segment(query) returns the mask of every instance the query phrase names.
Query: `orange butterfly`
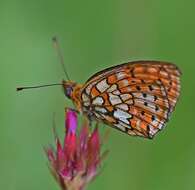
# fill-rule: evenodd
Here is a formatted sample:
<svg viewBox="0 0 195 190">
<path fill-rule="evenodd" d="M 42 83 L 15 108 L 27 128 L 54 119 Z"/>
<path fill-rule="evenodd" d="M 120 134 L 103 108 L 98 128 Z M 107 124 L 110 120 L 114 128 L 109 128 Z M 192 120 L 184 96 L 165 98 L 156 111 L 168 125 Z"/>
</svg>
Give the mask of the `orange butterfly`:
<svg viewBox="0 0 195 190">
<path fill-rule="evenodd" d="M 181 73 L 175 65 L 169 63 L 157 61 L 135 61 L 108 68 L 97 73 L 88 79 L 84 86 L 71 81 L 63 81 L 63 84 L 65 95 L 73 101 L 77 110 L 87 116 L 91 120 L 95 119 L 130 135 L 136 136 L 140 136 L 148 138 L 153 138 L 158 131 L 164 128 L 165 124 L 174 108 L 180 93 L 180 77 Z"/>
<path fill-rule="evenodd" d="M 101 121 L 106 124 L 130 135 L 148 138 L 153 138 L 156 133 L 164 128 L 165 124 L 168 120 L 172 111 L 173 111 L 179 96 L 180 90 L 180 78 L 181 72 L 175 65 L 170 63 L 157 61 L 135 61 L 111 67 L 97 73 L 88 79 L 84 85 L 81 85 L 69 80 L 67 81 L 63 80 L 61 84 L 51 84 L 54 85 L 63 85 L 65 95 L 72 100 L 77 110 L 87 116 L 90 121 L 93 120 Z M 59 54 L 64 71 L 68 78 L 59 47 L 55 37 L 53 40 Z M 41 85 L 43 86 L 17 88 L 17 90 L 49 86 L 52 85 Z"/>
</svg>

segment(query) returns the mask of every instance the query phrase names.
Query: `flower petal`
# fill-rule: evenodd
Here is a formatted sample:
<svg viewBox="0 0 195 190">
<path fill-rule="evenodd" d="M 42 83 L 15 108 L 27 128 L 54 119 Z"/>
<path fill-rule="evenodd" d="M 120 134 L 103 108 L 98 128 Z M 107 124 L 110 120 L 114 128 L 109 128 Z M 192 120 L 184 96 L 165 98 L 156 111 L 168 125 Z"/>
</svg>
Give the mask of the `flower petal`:
<svg viewBox="0 0 195 190">
<path fill-rule="evenodd" d="M 48 148 L 46 152 L 49 160 L 50 166 L 51 171 L 54 176 L 63 190 L 72 189 L 83 189 L 98 173 L 98 168 L 100 167 L 100 163 L 102 159 L 102 155 L 100 153 L 101 144 L 98 130 L 97 126 L 93 131 L 89 130 L 89 123 L 85 122 L 81 128 L 80 134 L 77 136 L 76 132 L 78 123 L 77 118 L 77 113 L 71 109 L 67 109 L 66 113 L 66 117 L 65 124 L 66 134 L 64 138 L 64 147 L 60 142 L 59 138 L 55 134 L 56 146 L 56 151 L 53 151 L 52 148 Z"/>
<path fill-rule="evenodd" d="M 72 133 L 75 134 L 76 132 L 77 124 L 78 126 L 77 116 L 76 112 L 70 109 L 67 109 L 66 114 L 66 123 L 65 121 L 66 134 Z"/>
</svg>

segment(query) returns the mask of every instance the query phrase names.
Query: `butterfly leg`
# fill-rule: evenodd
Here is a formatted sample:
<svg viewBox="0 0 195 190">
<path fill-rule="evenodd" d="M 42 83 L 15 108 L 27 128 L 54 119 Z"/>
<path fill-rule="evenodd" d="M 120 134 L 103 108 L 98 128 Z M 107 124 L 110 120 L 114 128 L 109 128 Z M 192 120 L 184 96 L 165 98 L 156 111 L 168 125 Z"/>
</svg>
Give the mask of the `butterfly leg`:
<svg viewBox="0 0 195 190">
<path fill-rule="evenodd" d="M 92 117 L 89 116 L 91 115 L 87 115 L 86 119 L 90 127 L 92 126 L 92 121 L 93 121 Z"/>
<path fill-rule="evenodd" d="M 77 113 L 78 115 L 79 113 L 79 111 L 73 108 L 67 107 L 65 105 L 65 111 L 66 113 L 67 109 L 71 110 Z"/>
</svg>

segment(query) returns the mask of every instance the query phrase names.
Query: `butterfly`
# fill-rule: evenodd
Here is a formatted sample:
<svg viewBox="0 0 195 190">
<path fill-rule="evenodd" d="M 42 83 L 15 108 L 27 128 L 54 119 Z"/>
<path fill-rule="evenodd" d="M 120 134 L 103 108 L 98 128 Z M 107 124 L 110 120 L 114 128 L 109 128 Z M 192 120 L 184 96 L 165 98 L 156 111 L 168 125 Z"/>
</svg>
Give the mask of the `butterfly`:
<svg viewBox="0 0 195 190">
<path fill-rule="evenodd" d="M 143 137 L 151 139 L 161 130 L 165 127 L 165 125 L 174 109 L 180 93 L 180 79 L 181 73 L 177 66 L 171 63 L 156 61 L 134 61 L 111 67 L 101 71 L 95 74 L 88 79 L 85 84 L 82 85 L 72 81 L 62 81 L 65 95 L 72 100 L 77 110 L 87 116 L 90 121 L 96 120 L 104 123 L 129 135 Z"/>
</svg>

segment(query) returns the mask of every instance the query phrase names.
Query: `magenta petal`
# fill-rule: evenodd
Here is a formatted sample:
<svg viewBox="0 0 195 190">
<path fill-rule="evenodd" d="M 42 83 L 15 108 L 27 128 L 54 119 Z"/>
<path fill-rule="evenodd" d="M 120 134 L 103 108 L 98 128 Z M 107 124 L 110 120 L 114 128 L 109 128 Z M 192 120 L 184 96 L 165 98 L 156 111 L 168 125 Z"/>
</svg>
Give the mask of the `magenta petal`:
<svg viewBox="0 0 195 190">
<path fill-rule="evenodd" d="M 76 135 L 72 133 L 68 133 L 65 138 L 64 141 L 65 139 L 64 144 L 64 151 L 67 157 L 70 158 L 74 157 L 75 152 L 77 147 L 76 146 L 77 141 L 76 136 Z"/>
<path fill-rule="evenodd" d="M 99 135 L 98 128 L 94 128 L 96 129 L 94 130 L 90 139 L 90 141 L 91 145 L 90 145 L 93 151 L 97 151 L 98 154 L 100 150 L 100 139 Z"/>
<path fill-rule="evenodd" d="M 72 170 L 69 168 L 64 168 L 60 173 L 61 177 L 67 179 L 71 179 L 72 177 Z"/>
<path fill-rule="evenodd" d="M 84 168 L 85 166 L 83 158 L 80 156 L 76 158 L 78 159 L 75 160 L 75 165 L 74 163 L 75 167 L 75 168 L 77 172 L 82 171 L 84 171 Z"/>
<path fill-rule="evenodd" d="M 47 148 L 49 149 L 46 149 L 47 156 L 49 160 L 49 161 L 53 162 L 55 159 L 53 151 L 51 148 Z"/>
<path fill-rule="evenodd" d="M 75 134 L 76 132 L 77 124 L 78 126 L 77 116 L 76 112 L 72 111 L 74 110 L 68 109 L 67 110 L 66 115 L 66 119 L 65 126 L 67 134 L 70 133 L 71 133 Z"/>
<path fill-rule="evenodd" d="M 80 145 L 79 143 L 81 151 L 85 151 L 85 150 L 87 147 L 87 143 L 89 135 L 89 130 L 87 126 L 83 126 L 80 132 L 80 136 L 79 141 L 80 139 Z"/>
<path fill-rule="evenodd" d="M 62 146 L 59 139 L 57 137 L 56 141 L 57 151 L 57 160 L 61 160 L 64 159 L 64 154 Z"/>
<path fill-rule="evenodd" d="M 100 160 L 100 139 L 98 129 L 97 127 L 93 132 L 88 142 L 88 157 L 87 155 L 88 159 L 88 173 L 91 174 L 96 172 L 96 168 L 98 167 Z"/>
</svg>

